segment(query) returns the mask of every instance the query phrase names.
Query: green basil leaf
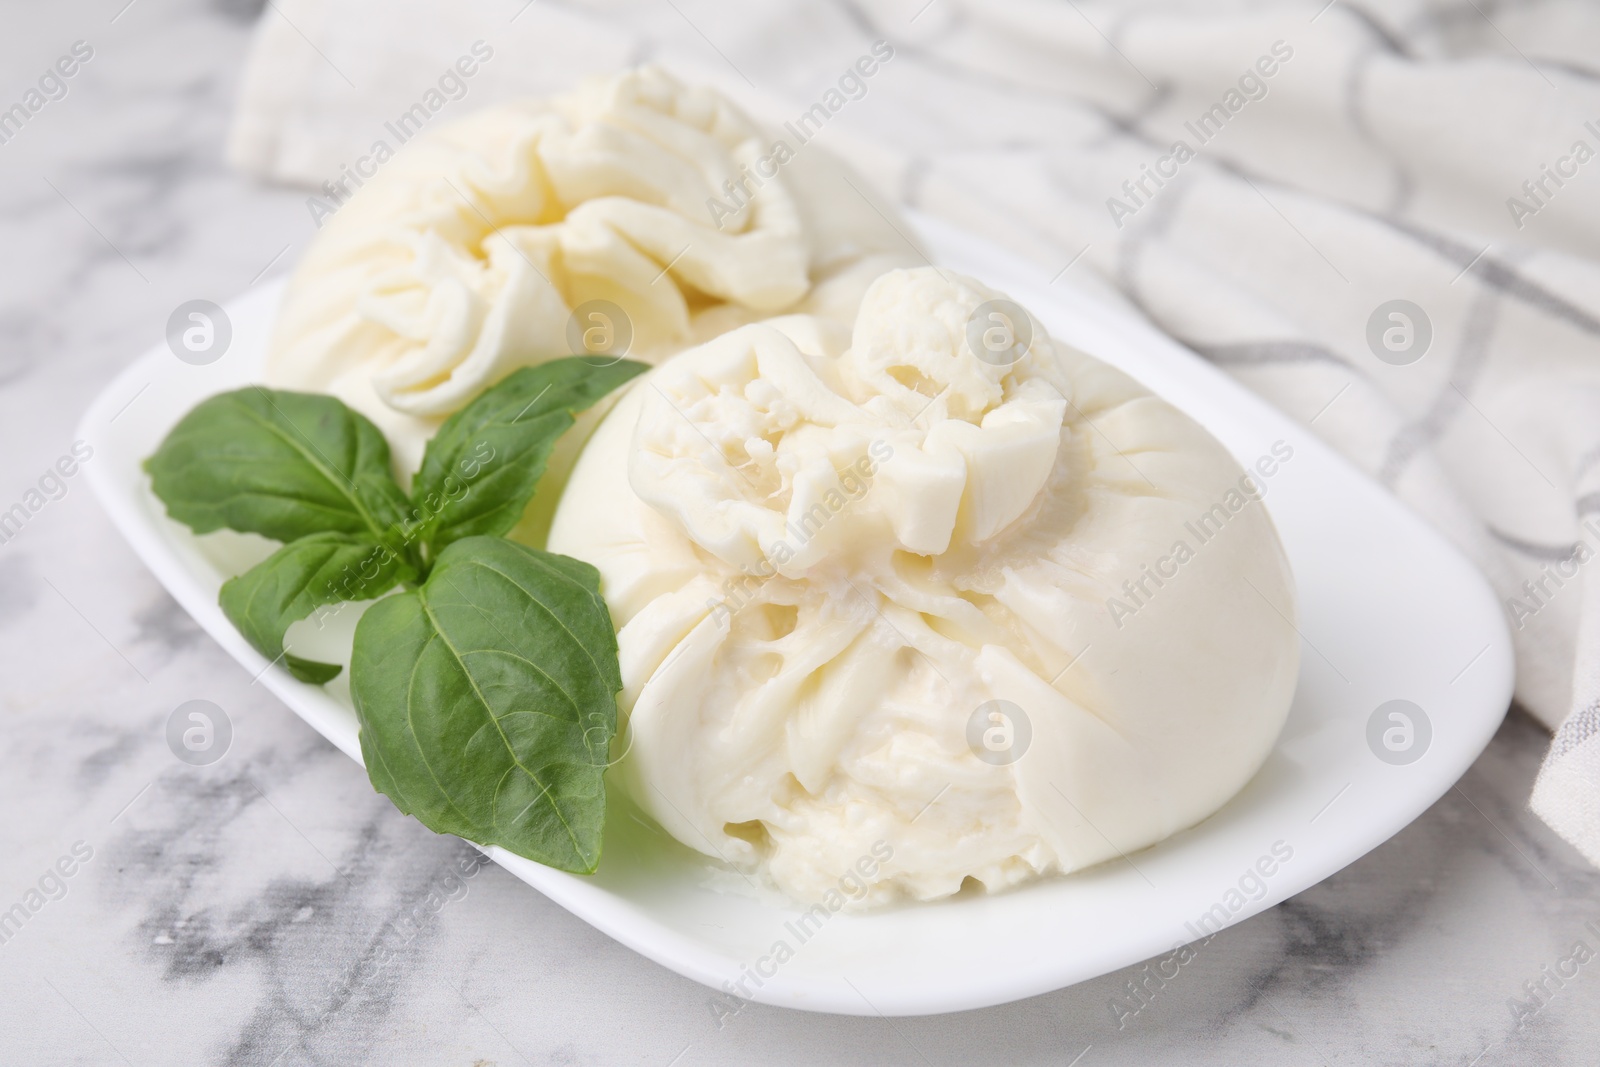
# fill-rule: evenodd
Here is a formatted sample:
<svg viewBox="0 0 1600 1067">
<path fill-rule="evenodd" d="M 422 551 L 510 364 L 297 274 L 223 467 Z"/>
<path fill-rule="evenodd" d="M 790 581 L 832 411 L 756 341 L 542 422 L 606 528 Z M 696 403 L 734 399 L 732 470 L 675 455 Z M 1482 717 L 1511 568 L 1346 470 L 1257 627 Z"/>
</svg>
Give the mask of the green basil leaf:
<svg viewBox="0 0 1600 1067">
<path fill-rule="evenodd" d="M 452 542 L 468 536 L 505 534 L 516 525 L 535 489 L 558 438 L 581 413 L 628 380 L 648 369 L 646 364 L 625 360 L 597 367 L 589 357 L 571 357 L 519 369 L 448 419 L 429 442 L 412 490 L 413 505 L 424 517 L 419 536 L 437 552 Z"/>
<path fill-rule="evenodd" d="M 289 626 L 323 605 L 372 599 L 393 588 L 410 570 L 390 548 L 369 539 L 338 533 L 322 533 L 301 538 L 287 544 L 248 571 L 223 583 L 218 600 L 225 614 L 255 649 L 275 662 L 281 656 L 290 671 L 297 679 L 313 684 L 323 684 L 339 674 L 340 666 L 305 659 L 285 652 L 283 640 Z"/>
<path fill-rule="evenodd" d="M 442 553 L 421 588 L 378 601 L 362 618 L 356 629 L 351 681 L 365 763 L 374 787 L 434 831 L 455 834 L 482 845 L 495 845 L 559 869 L 588 873 L 598 866 L 605 813 L 604 773 L 616 724 L 616 693 L 621 687 L 615 634 L 594 567 L 492 536 L 458 540 Z"/>
<path fill-rule="evenodd" d="M 175 519 L 202 533 L 226 527 L 287 542 L 308 534 L 335 531 L 393 540 L 408 502 L 391 475 L 389 445 L 375 425 L 334 397 L 248 387 L 207 399 L 187 413 L 144 464 L 151 475 L 153 489 Z"/>
</svg>

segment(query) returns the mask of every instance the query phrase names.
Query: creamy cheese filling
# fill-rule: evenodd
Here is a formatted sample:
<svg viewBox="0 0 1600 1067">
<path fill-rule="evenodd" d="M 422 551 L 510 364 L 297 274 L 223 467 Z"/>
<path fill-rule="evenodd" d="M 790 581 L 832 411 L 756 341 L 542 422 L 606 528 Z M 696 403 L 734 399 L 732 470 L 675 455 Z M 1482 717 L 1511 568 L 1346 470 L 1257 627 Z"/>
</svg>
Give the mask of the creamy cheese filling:
<svg viewBox="0 0 1600 1067">
<path fill-rule="evenodd" d="M 594 563 L 619 631 L 626 717 L 617 780 L 669 833 L 690 847 L 767 875 L 797 900 L 817 900 L 884 841 L 892 850 L 856 903 L 949 896 L 971 880 L 991 890 L 1130 853 L 1197 822 L 1225 803 L 1257 770 L 1284 722 L 1299 664 L 1291 576 L 1273 526 L 1238 465 L 1198 424 L 1101 362 L 1053 342 L 1027 314 L 972 280 L 930 268 L 887 272 L 868 289 L 851 331 L 820 316 L 789 315 L 745 326 L 676 356 L 631 387 L 587 444 L 557 509 L 548 547 Z M 1225 521 L 1202 543 L 1188 527 L 1222 500 Z M 1177 557 L 1168 577 L 1151 584 L 1147 561 Z M 1116 610 L 1131 579 L 1144 591 L 1132 613 Z"/>
<path fill-rule="evenodd" d="M 589 350 L 650 361 L 741 324 L 786 309 L 851 319 L 864 286 L 885 269 L 921 259 L 891 221 L 893 209 L 871 202 L 822 148 L 784 145 L 711 90 L 685 86 L 655 67 L 590 82 L 565 97 L 493 107 L 412 140 L 326 222 L 294 275 L 277 320 L 265 374 L 269 385 L 333 393 L 375 420 L 391 439 L 400 473 L 408 475 L 441 420 L 519 366 Z"/>
</svg>

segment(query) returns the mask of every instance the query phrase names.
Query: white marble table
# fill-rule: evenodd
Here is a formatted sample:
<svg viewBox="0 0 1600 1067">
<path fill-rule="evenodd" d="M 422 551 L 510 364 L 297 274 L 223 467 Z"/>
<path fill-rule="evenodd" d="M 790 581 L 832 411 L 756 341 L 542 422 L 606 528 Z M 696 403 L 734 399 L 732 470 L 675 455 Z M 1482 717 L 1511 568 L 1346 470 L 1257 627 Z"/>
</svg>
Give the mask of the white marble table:
<svg viewBox="0 0 1600 1067">
<path fill-rule="evenodd" d="M 373 793 L 361 770 L 313 733 L 200 633 L 126 548 L 77 477 L 0 550 L 0 910 L 37 900 L 38 909 L 0 944 L 0 1064 L 610 1064 L 885 1063 L 1135 1064 L 1584 1063 L 1600 1053 L 1600 962 L 1550 978 L 1579 941 L 1600 952 L 1600 878 L 1524 809 L 1546 735 L 1517 710 L 1459 787 L 1395 839 L 1320 886 L 1219 936 L 1119 1029 L 1115 1005 L 1138 968 L 1003 1008 L 928 1019 L 835 1018 L 752 1006 L 719 1028 L 705 990 L 619 947 L 492 866 L 428 903 L 467 846 L 429 834 Z M 220 148 L 255 5 L 239 0 L 182 3 L 68 0 L 50 5 L 7 2 L 0 93 L 17 95 L 77 39 L 91 41 L 95 57 L 0 152 L 0 270 L 0 511 L 19 499 L 72 444 L 72 428 L 90 396 L 133 355 L 158 340 L 170 310 L 190 298 L 226 299 L 286 269 L 310 235 L 301 193 L 257 187 L 225 169 Z M 230 751 L 212 766 L 193 767 L 174 759 L 163 734 L 172 709 L 193 698 L 222 706 L 235 729 Z M 1507 1003 L 1543 981 L 1545 1005 L 1520 1028 Z"/>
</svg>

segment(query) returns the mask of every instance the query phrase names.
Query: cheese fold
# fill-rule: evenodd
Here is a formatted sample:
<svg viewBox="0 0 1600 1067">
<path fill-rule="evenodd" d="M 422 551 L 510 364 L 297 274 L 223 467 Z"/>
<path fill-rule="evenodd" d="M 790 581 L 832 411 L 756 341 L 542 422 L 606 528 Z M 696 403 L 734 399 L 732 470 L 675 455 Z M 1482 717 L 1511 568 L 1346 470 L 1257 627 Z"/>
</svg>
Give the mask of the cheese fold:
<svg viewBox="0 0 1600 1067">
<path fill-rule="evenodd" d="M 1106 364 L 1055 342 L 1027 313 L 975 281 L 934 268 L 890 270 L 869 287 L 850 331 L 822 316 L 787 315 L 744 326 L 675 356 L 632 385 L 586 445 L 557 508 L 548 547 L 594 564 L 618 628 L 626 722 L 614 780 L 684 845 L 766 876 L 798 901 L 819 901 L 851 871 L 873 870 L 853 904 L 947 897 L 973 882 L 990 891 L 1129 854 L 1196 823 L 1221 807 L 1256 772 L 1280 732 L 1296 685 L 1298 653 L 1292 574 L 1254 478 L 1194 421 Z M 1005 344 L 987 347 L 995 323 Z"/>
</svg>

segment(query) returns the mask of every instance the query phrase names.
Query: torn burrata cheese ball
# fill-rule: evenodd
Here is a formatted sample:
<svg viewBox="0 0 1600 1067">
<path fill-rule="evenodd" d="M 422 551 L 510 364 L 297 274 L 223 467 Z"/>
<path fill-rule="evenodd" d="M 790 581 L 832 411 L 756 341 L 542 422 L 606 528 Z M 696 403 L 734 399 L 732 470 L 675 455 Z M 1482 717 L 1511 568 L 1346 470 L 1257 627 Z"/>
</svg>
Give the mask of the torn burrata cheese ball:
<svg viewBox="0 0 1600 1067">
<path fill-rule="evenodd" d="M 930 268 L 887 272 L 867 290 L 851 333 L 815 316 L 786 316 L 740 328 L 675 357 L 635 383 L 586 445 L 556 513 L 549 548 L 593 563 L 618 628 L 627 729 L 619 736 L 619 779 L 635 800 L 682 844 L 746 869 L 760 869 L 796 900 L 814 902 L 865 881 L 855 903 L 947 897 L 971 881 L 990 891 L 1128 854 L 1194 824 L 1222 806 L 1259 768 L 1284 723 L 1299 669 L 1291 574 L 1257 482 L 1196 422 L 1108 365 L 1050 340 L 1025 311 L 966 277 Z"/>
<path fill-rule="evenodd" d="M 652 361 L 740 324 L 790 309 L 851 321 L 866 284 L 889 267 L 923 260 L 886 208 L 822 149 L 795 145 L 759 127 L 716 91 L 683 85 L 661 69 L 647 67 L 589 82 L 568 96 L 496 106 L 414 138 L 391 159 L 380 153 L 375 174 L 361 184 L 320 229 L 289 284 L 272 337 L 265 377 L 274 386 L 332 393 L 373 419 L 388 435 L 401 476 L 415 469 L 425 443 L 445 417 L 518 367 L 585 352 Z"/>
</svg>

